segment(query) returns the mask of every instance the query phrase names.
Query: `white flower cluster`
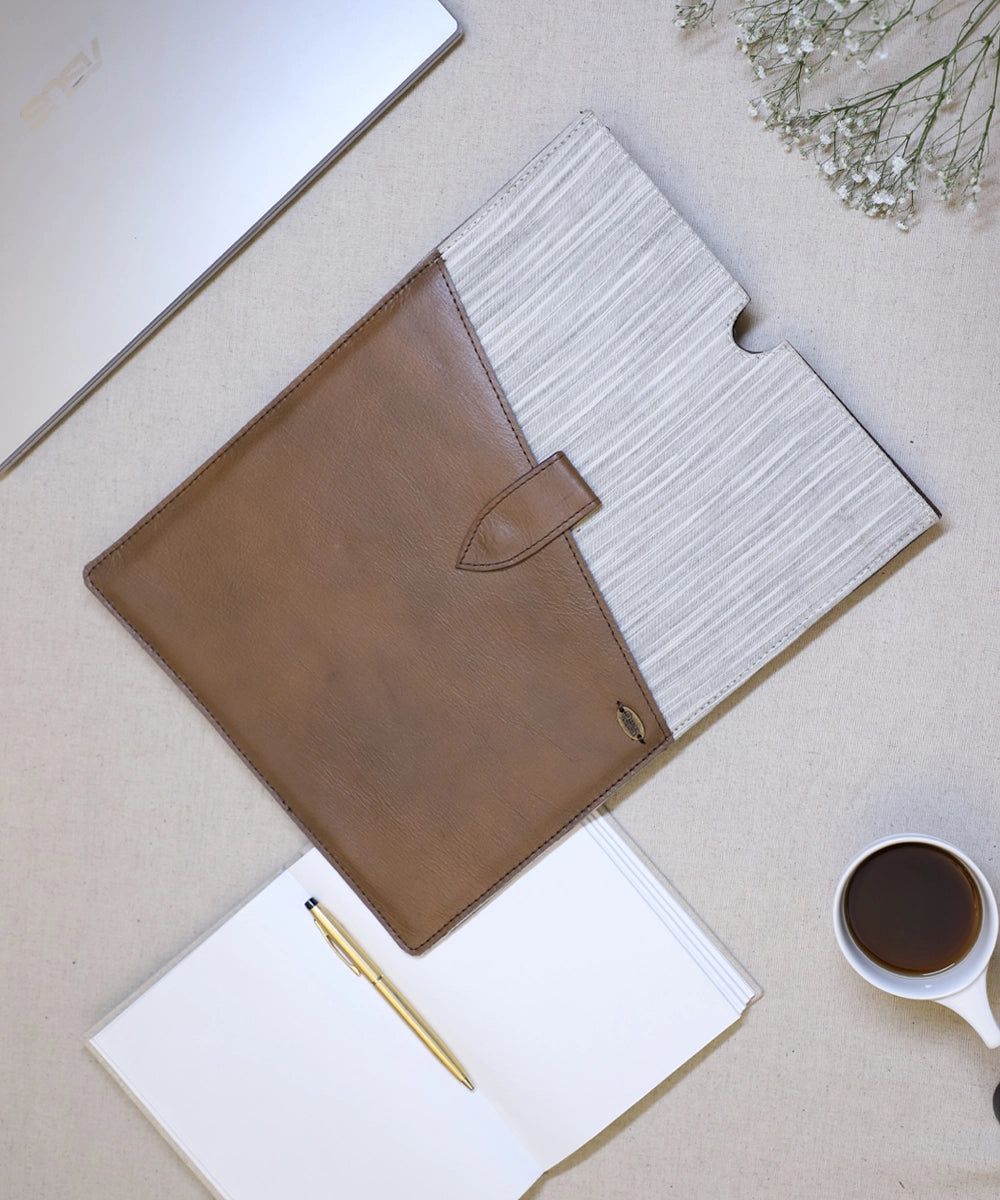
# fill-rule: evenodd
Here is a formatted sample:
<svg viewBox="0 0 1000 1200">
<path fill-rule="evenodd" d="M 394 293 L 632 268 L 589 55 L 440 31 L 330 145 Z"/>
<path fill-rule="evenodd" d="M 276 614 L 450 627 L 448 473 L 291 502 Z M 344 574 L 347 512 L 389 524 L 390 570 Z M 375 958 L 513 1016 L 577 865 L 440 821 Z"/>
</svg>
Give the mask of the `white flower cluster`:
<svg viewBox="0 0 1000 1200">
<path fill-rule="evenodd" d="M 913 195 L 917 188 L 917 173 L 914 163 L 902 154 L 888 154 L 879 139 L 876 125 L 862 116 L 830 112 L 824 120 L 816 121 L 814 114 L 787 116 L 781 130 L 787 144 L 797 146 L 803 154 L 814 156 L 818 168 L 830 183 L 842 203 L 871 217 L 894 216 L 899 230 L 908 231 L 915 222 Z"/>
<path fill-rule="evenodd" d="M 962 203 L 975 210 L 988 143 L 986 134 L 993 112 L 987 85 L 998 83 L 1000 24 L 975 42 L 959 39 L 950 53 L 909 77 L 819 109 L 800 109 L 802 88 L 815 70 L 830 70 L 832 58 L 856 59 L 859 67 L 886 54 L 881 42 L 898 21 L 880 7 L 880 0 L 748 0 L 736 13 L 738 46 L 767 90 L 749 105 L 750 114 L 778 133 L 786 149 L 814 159 L 816 167 L 844 205 L 873 217 L 892 217 L 899 229 L 908 230 L 916 223 L 916 192 L 928 177 L 945 203 Z M 981 73 L 986 87 L 981 115 L 976 118 L 975 87 Z M 952 112 L 967 120 L 939 120 L 940 114 Z M 976 0 L 978 5 L 1000 6 L 1000 0 Z M 855 25 L 855 15 L 866 11 L 863 25 Z M 989 17 L 986 8 L 976 7 L 970 21 L 980 12 Z"/>
<path fill-rule="evenodd" d="M 779 134 L 787 151 L 795 149 L 811 158 L 844 205 L 873 217 L 891 217 L 902 231 L 916 222 L 916 192 L 928 181 L 944 201 L 975 209 L 988 148 L 988 133 L 1000 93 L 1000 0 L 957 0 L 970 6 L 964 23 L 951 48 L 911 74 L 823 108 L 805 108 L 801 97 L 815 75 L 852 62 L 860 71 L 887 57 L 885 40 L 902 22 L 934 16 L 945 0 L 931 0 L 931 7 L 916 14 L 912 0 L 742 0 L 734 15 L 737 45 L 761 86 L 762 95 L 749 103 L 749 114 Z M 713 11 L 714 0 L 677 8 L 678 23 L 684 27 L 704 21 Z"/>
</svg>

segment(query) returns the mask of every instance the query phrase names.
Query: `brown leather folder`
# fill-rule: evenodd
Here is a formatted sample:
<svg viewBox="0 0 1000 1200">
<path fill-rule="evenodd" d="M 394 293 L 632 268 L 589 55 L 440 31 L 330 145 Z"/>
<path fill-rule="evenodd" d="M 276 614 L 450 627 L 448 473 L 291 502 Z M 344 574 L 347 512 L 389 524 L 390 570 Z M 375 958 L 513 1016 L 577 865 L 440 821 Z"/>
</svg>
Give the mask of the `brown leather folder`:
<svg viewBox="0 0 1000 1200">
<path fill-rule="evenodd" d="M 418 268 L 202 467 L 86 570 L 88 584 L 179 683 L 408 950 L 420 953 L 671 739 L 668 729 L 575 546 L 570 529 L 600 503 L 562 453 L 537 463 L 518 428 L 437 253 Z"/>
<path fill-rule="evenodd" d="M 669 741 L 684 732 L 938 519 L 938 514 L 789 346 L 750 356 L 732 343 L 732 321 L 747 297 L 605 127 L 584 113 L 212 459 L 86 570 L 88 582 L 197 703 L 408 950 L 419 952 L 432 944 Z"/>
</svg>

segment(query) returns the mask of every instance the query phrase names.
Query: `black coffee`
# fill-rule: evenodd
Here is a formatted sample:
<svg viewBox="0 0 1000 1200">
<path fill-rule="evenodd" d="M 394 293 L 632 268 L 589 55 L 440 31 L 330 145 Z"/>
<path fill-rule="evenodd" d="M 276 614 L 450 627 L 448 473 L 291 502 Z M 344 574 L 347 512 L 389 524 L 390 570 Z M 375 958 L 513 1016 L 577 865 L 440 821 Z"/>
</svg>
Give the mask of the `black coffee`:
<svg viewBox="0 0 1000 1200">
<path fill-rule="evenodd" d="M 855 941 L 870 958 L 891 970 L 908 974 L 928 974 L 941 971 L 960 961 L 976 943 L 982 920 L 982 906 L 978 887 L 965 866 L 948 852 L 927 844 L 912 842 L 893 845 L 876 852 L 859 865 L 849 881 L 844 898 L 845 920 Z"/>
</svg>

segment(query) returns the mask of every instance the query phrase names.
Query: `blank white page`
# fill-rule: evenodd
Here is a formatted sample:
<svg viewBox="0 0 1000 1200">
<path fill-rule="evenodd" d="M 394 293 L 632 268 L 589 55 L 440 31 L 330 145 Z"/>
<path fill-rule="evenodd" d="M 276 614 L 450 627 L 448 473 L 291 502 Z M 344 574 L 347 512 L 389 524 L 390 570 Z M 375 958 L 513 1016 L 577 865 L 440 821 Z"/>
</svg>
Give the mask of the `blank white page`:
<svg viewBox="0 0 1000 1200">
<path fill-rule="evenodd" d="M 208 1184 L 226 1200 L 300 1200 L 377 1197 L 381 1200 L 513 1200 L 534 1181 L 539 1171 L 481 1090 L 470 1094 L 437 1063 L 367 983 L 352 974 L 332 952 L 303 907 L 309 893 L 286 871 L 94 1036 L 91 1045 Z"/>
<path fill-rule="evenodd" d="M 320 853 L 310 851 L 93 1036 L 91 1045 L 201 1174 L 226 1200 L 256 1200 L 271 1197 L 376 1195 L 382 1200 L 516 1200 L 541 1173 L 584 1143 L 738 1019 L 755 990 L 606 817 L 599 816 L 569 835 L 450 936 L 419 959 L 404 953 Z M 314 894 L 340 919 L 450 1046 L 477 1085 L 471 1094 L 444 1070 L 364 981 L 351 973 L 318 934 L 303 905 Z"/>
<path fill-rule="evenodd" d="M 633 849 L 611 817 L 595 817 L 566 838 L 424 957 L 416 960 L 400 952 L 392 960 L 402 986 L 416 995 L 427 978 L 426 1007 L 476 1081 L 504 1114 L 544 1171 L 593 1137 L 738 1019 L 756 991 Z"/>
</svg>

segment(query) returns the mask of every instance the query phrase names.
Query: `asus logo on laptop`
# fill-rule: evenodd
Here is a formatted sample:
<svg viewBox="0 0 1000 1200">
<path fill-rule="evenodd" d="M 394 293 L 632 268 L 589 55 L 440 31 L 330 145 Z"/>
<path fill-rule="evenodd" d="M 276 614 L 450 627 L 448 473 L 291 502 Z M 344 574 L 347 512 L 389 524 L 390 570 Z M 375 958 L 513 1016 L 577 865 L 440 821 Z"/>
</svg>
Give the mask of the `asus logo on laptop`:
<svg viewBox="0 0 1000 1200">
<path fill-rule="evenodd" d="M 76 88 L 100 68 L 102 61 L 98 40 L 94 38 L 91 43 L 90 53 L 80 52 L 36 95 L 20 109 L 20 118 L 33 128 L 39 128 Z"/>
</svg>

